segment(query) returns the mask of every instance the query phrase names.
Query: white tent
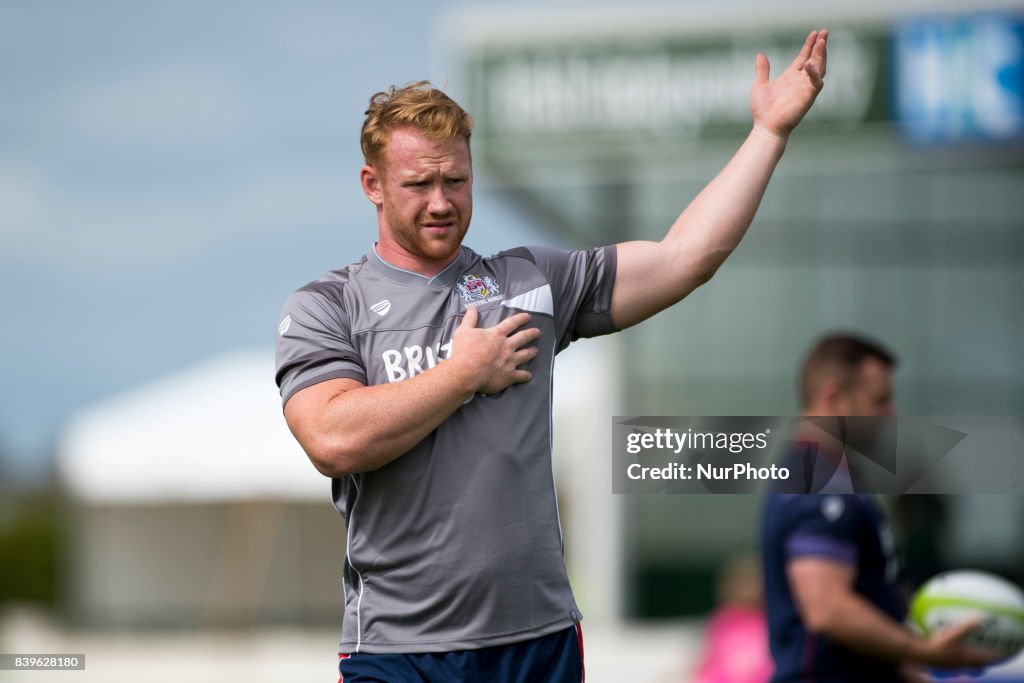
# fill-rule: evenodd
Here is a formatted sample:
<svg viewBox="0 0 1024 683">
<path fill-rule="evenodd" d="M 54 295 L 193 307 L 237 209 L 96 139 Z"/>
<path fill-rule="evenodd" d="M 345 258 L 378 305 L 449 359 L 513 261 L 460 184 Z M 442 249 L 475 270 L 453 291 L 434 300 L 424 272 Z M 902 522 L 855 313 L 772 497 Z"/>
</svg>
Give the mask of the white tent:
<svg viewBox="0 0 1024 683">
<path fill-rule="evenodd" d="M 345 545 L 345 526 L 330 502 L 330 481 L 314 469 L 288 430 L 273 379 L 273 354 L 267 349 L 223 355 L 83 409 L 70 420 L 60 444 L 59 473 L 69 496 L 67 561 L 64 565 L 69 613 L 75 620 L 91 625 L 170 625 L 177 626 L 244 625 L 267 621 L 340 624 L 342 611 L 341 571 Z"/>
<path fill-rule="evenodd" d="M 60 449 L 60 474 L 70 492 L 78 500 L 99 503 L 126 503 L 187 501 L 216 501 L 264 498 L 329 501 L 330 481 L 317 473 L 289 431 L 283 418 L 279 396 L 274 381 L 274 362 L 271 350 L 236 351 L 203 362 L 178 373 L 90 406 L 74 416 L 66 430 Z"/>
</svg>

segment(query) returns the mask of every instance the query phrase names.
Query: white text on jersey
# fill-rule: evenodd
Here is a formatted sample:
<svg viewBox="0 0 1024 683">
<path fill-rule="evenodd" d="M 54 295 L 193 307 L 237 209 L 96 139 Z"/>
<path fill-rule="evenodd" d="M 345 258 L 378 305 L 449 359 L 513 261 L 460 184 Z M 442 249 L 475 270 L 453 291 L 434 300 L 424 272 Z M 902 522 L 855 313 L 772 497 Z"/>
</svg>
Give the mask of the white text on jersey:
<svg viewBox="0 0 1024 683">
<path fill-rule="evenodd" d="M 389 383 L 400 382 L 436 366 L 437 362 L 447 359 L 451 353 L 452 343 L 449 339 L 447 343 L 424 347 L 417 345 L 406 346 L 402 350 L 390 349 L 383 351 L 382 356 Z"/>
</svg>

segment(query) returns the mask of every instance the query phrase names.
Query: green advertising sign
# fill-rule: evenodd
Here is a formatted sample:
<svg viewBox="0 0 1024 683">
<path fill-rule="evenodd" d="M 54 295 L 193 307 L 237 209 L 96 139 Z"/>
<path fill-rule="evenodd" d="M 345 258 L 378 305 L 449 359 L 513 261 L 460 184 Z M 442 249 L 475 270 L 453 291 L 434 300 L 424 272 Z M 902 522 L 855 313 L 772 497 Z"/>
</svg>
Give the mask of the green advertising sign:
<svg viewBox="0 0 1024 683">
<path fill-rule="evenodd" d="M 733 37 L 684 35 L 677 38 L 629 36 L 615 41 L 571 40 L 477 46 L 466 60 L 471 110 L 478 121 L 473 146 L 485 161 L 504 165 L 541 154 L 545 159 L 560 158 L 570 161 L 591 155 L 602 157 L 648 153 L 653 149 L 677 154 L 702 141 L 739 135 L 750 126 L 749 99 L 755 54 L 763 51 L 769 58 L 774 76 L 789 64 L 806 35 L 790 31 Z M 802 128 L 845 132 L 889 120 L 889 36 L 884 29 L 839 29 L 830 32 L 828 84 Z"/>
</svg>

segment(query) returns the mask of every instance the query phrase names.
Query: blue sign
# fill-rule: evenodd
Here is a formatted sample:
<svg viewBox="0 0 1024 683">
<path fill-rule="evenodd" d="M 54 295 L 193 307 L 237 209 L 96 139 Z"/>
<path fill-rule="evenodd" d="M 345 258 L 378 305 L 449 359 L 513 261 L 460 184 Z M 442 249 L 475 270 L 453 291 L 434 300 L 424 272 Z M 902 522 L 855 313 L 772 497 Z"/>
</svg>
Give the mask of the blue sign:
<svg viewBox="0 0 1024 683">
<path fill-rule="evenodd" d="M 908 137 L 921 143 L 946 143 L 962 141 L 989 141 L 1024 140 L 1024 17 L 1010 14 L 987 13 L 960 17 L 918 18 L 903 22 L 896 28 L 893 60 L 895 117 Z"/>
</svg>

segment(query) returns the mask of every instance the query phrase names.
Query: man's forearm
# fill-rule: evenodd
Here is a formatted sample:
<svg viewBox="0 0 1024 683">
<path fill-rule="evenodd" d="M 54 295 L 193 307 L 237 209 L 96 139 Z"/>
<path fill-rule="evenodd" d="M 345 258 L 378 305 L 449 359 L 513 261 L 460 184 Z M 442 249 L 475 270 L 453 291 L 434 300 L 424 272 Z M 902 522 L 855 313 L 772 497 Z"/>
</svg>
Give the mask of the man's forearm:
<svg viewBox="0 0 1024 683">
<path fill-rule="evenodd" d="M 490 328 L 476 328 L 480 312 L 471 305 L 452 337 L 452 356 L 432 368 L 401 382 L 366 386 L 352 379 L 334 379 L 310 386 L 293 395 L 285 406 L 285 416 L 294 434 L 320 472 L 333 477 L 377 469 L 409 451 L 477 392 L 489 394 L 501 391 L 513 384 L 529 381 L 532 375 L 524 366 L 537 355 L 537 347 L 532 345 L 540 336 L 539 328 L 524 328 L 531 316 L 524 312 L 512 314 Z"/>
<path fill-rule="evenodd" d="M 363 386 L 344 381 L 327 383 L 294 397 L 286 407 L 286 414 L 296 436 L 319 471 L 328 476 L 337 477 L 379 468 L 409 451 L 474 395 L 472 377 L 449 359 L 412 378 L 399 383 Z M 306 420 L 293 419 L 289 412 L 297 414 L 305 408 L 300 402 L 319 402 L 316 411 L 308 411 Z"/>
<path fill-rule="evenodd" d="M 731 160 L 683 211 L 660 242 L 626 242 L 618 245 L 618 270 L 612 301 L 612 317 L 619 328 L 629 327 L 672 305 L 709 280 L 742 239 L 754 217 L 772 174 L 785 149 L 786 139 L 755 126 Z M 652 281 L 659 283 L 657 289 L 650 286 Z"/>
<path fill-rule="evenodd" d="M 696 247 L 709 254 L 717 254 L 721 257 L 711 261 L 716 269 L 739 243 L 753 220 L 772 175 L 785 149 L 787 138 L 766 131 L 755 125 L 741 146 L 727 164 L 683 211 L 663 239 L 663 243 L 678 250 Z"/>
<path fill-rule="evenodd" d="M 916 660 L 916 648 L 922 641 L 903 625 L 894 620 L 875 606 L 854 593 L 845 591 L 836 594 L 829 602 L 828 607 L 821 610 L 818 615 L 805 615 L 805 621 L 810 629 L 823 635 L 850 649 L 875 658 L 893 661 Z"/>
</svg>

